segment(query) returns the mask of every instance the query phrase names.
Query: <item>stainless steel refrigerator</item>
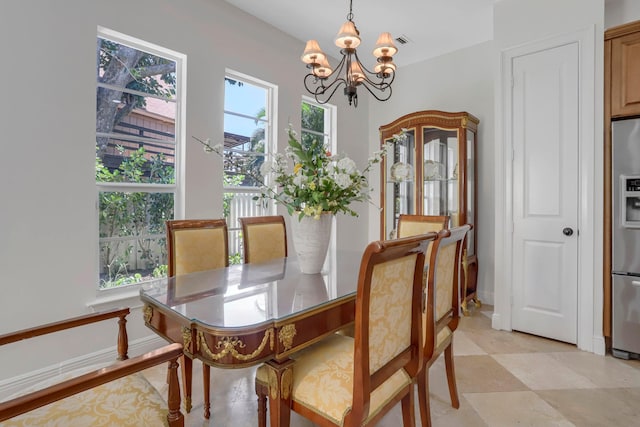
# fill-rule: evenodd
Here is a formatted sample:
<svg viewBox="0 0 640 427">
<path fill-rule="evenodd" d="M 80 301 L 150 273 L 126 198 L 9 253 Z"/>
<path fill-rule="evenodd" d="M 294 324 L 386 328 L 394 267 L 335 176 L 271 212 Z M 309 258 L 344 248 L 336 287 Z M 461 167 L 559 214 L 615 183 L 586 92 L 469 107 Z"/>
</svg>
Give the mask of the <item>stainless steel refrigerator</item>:
<svg viewBox="0 0 640 427">
<path fill-rule="evenodd" d="M 616 121 L 612 123 L 612 280 L 612 352 L 614 356 L 624 358 L 638 358 L 640 354 L 640 118 Z"/>
</svg>

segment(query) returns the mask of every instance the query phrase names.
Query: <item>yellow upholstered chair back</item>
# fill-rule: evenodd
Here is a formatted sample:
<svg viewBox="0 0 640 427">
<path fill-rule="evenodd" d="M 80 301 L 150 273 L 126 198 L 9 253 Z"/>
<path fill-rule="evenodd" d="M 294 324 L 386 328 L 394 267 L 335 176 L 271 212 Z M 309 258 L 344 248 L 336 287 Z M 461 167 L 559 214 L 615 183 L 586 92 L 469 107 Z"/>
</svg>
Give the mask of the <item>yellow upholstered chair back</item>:
<svg viewBox="0 0 640 427">
<path fill-rule="evenodd" d="M 432 246 L 430 254 L 426 292 L 426 307 L 423 316 L 425 323 L 424 329 L 425 337 L 425 358 L 436 357 L 441 352 L 444 341 L 457 327 L 459 318 L 460 298 L 460 285 L 462 278 L 462 256 L 466 234 L 471 227 L 469 224 L 448 230 L 442 230 L 439 234 L 439 238 Z"/>
<path fill-rule="evenodd" d="M 173 276 L 228 266 L 228 237 L 226 221 L 222 219 L 205 220 L 172 220 L 166 222 L 168 257 L 168 275 Z"/>
<path fill-rule="evenodd" d="M 449 217 L 445 215 L 441 216 L 431 215 L 416 215 L 400 214 L 398 222 L 398 230 L 397 237 L 399 238 L 423 234 L 430 232 L 438 232 L 441 230 L 448 228 L 449 221 Z"/>
<path fill-rule="evenodd" d="M 438 233 L 438 238 L 432 246 L 429 261 L 425 308 L 423 315 L 424 322 L 424 367 L 419 374 L 418 387 L 421 418 L 422 425 L 426 427 L 431 426 L 431 422 L 429 398 L 429 368 L 443 351 L 445 355 L 445 366 L 452 406 L 458 409 L 459 403 L 455 375 L 453 352 L 453 335 L 458 325 L 460 306 L 460 286 L 463 279 L 462 268 L 462 258 L 464 250 L 465 238 L 471 226 L 467 224 L 447 230 L 443 230 Z"/>
<path fill-rule="evenodd" d="M 282 258 L 287 256 L 287 239 L 285 221 L 283 216 L 270 216 L 250 217 L 238 218 L 242 228 L 244 247 L 244 263 L 259 263 L 278 258 Z"/>
<path fill-rule="evenodd" d="M 368 285 L 368 327 L 368 339 L 369 367 L 370 373 L 374 373 L 411 345 L 412 324 L 411 319 L 412 314 L 414 277 L 418 254 L 414 253 L 408 256 L 388 260 L 373 266 Z M 364 325 L 365 321 L 359 324 Z"/>
<path fill-rule="evenodd" d="M 401 400 L 405 425 L 413 425 L 413 395 L 414 381 L 422 365 L 422 278 L 427 247 L 437 236 L 435 232 L 425 235 L 370 243 L 365 250 L 361 261 L 356 300 L 355 338 L 336 333 L 294 357 L 292 396 L 292 409 L 319 425 L 343 425 L 348 426 L 372 425 Z"/>
</svg>

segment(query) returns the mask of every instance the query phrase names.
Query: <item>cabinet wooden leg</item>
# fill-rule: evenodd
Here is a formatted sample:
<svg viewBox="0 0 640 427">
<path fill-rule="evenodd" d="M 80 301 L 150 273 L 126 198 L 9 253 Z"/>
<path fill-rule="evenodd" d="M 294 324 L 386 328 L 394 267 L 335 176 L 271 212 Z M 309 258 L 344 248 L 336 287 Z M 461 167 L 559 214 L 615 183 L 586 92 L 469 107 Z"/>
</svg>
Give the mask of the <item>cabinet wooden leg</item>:
<svg viewBox="0 0 640 427">
<path fill-rule="evenodd" d="M 467 302 L 466 298 L 462 301 L 461 306 L 462 312 L 464 316 L 469 316 L 469 311 L 467 307 Z"/>
</svg>

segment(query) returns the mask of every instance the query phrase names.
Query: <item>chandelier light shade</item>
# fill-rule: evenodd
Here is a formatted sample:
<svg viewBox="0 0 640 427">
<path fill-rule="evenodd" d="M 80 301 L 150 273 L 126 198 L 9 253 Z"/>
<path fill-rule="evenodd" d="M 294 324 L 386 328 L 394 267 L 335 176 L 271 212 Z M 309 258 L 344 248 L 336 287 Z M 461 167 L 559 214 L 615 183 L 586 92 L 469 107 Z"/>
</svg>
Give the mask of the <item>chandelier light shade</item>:
<svg viewBox="0 0 640 427">
<path fill-rule="evenodd" d="M 386 101 L 392 96 L 391 85 L 395 77 L 396 66 L 393 62 L 393 57 L 398 50 L 393 41 L 391 34 L 387 32 L 380 34 L 373 52 L 376 62 L 373 71 L 366 68 L 359 59 L 356 48 L 360 45 L 361 41 L 358 30 L 353 21 L 352 0 L 350 0 L 350 10 L 346 21 L 341 27 L 335 39 L 335 45 L 339 48 L 342 59 L 335 69 L 332 69 L 326 55 L 322 50 L 316 40 L 308 40 L 300 60 L 311 70 L 304 78 L 304 85 L 307 91 L 314 96 L 316 102 L 323 104 L 329 101 L 339 87 L 344 85 L 344 93 L 347 97 L 350 105 L 357 107 L 358 100 L 357 91 L 358 86 L 363 87 L 379 101 Z"/>
</svg>

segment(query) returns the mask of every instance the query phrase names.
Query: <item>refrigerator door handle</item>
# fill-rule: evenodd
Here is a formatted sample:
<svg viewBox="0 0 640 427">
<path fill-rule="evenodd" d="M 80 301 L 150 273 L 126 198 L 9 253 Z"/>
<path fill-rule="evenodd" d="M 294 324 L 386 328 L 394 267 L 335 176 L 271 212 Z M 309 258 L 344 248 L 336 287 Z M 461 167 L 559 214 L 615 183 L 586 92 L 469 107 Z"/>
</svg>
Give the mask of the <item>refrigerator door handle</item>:
<svg viewBox="0 0 640 427">
<path fill-rule="evenodd" d="M 635 280 L 630 283 L 634 286 L 636 286 L 640 287 L 640 281 L 635 281 Z"/>
</svg>

